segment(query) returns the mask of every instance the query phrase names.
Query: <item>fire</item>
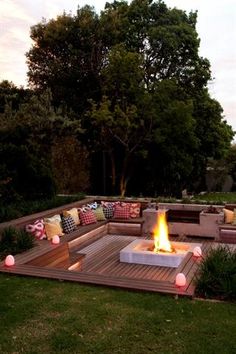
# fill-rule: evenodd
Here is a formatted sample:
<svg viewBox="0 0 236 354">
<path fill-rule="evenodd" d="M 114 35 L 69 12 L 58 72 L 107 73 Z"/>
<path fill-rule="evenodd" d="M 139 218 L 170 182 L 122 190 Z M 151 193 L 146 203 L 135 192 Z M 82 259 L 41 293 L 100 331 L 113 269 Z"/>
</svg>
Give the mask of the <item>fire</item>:
<svg viewBox="0 0 236 354">
<path fill-rule="evenodd" d="M 166 211 L 164 210 L 162 211 L 158 211 L 158 215 L 157 224 L 154 229 L 154 252 L 167 252 L 171 253 L 175 251 L 172 247 L 168 237 L 168 227 L 166 219 Z"/>
</svg>

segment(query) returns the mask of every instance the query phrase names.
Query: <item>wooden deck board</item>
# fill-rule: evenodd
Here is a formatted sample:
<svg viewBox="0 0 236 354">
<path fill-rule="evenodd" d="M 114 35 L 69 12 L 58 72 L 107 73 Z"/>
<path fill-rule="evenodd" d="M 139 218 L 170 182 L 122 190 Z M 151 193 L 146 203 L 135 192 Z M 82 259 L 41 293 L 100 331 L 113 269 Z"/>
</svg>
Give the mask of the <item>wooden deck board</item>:
<svg viewBox="0 0 236 354">
<path fill-rule="evenodd" d="M 35 265 L 25 264 L 32 259 L 44 253 L 46 250 L 53 249 L 53 245 L 49 244 L 37 247 L 33 250 L 21 255 L 17 256 L 16 265 L 10 268 L 5 267 L 2 262 L 0 265 L 0 271 L 15 274 L 41 277 L 92 284 L 120 287 L 130 289 L 152 291 L 193 297 L 194 291 L 194 284 L 193 279 L 198 267 L 198 263 L 191 254 L 188 254 L 178 268 L 171 268 L 155 266 L 136 264 L 121 263 L 119 260 L 119 251 L 138 237 L 133 236 L 105 235 L 101 234 L 101 237 L 96 237 L 95 241 L 84 247 L 80 244 L 71 248 L 70 253 L 71 259 L 76 258 L 79 252 L 85 255 L 81 271 L 74 270 L 70 271 L 61 269 L 41 267 Z M 175 277 L 178 272 L 184 272 L 187 279 L 186 287 L 180 288 L 175 287 Z M 204 251 L 208 248 L 209 243 L 203 247 Z"/>
</svg>

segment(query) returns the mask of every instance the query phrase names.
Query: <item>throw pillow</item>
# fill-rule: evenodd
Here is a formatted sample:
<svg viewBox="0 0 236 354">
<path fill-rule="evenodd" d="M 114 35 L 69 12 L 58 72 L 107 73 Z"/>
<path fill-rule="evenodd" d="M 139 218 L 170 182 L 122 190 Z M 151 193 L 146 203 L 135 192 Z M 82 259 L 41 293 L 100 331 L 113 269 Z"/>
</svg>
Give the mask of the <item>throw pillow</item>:
<svg viewBox="0 0 236 354">
<path fill-rule="evenodd" d="M 104 215 L 106 219 L 109 219 L 113 217 L 114 213 L 114 208 L 112 204 L 110 203 L 111 204 L 107 204 L 107 205 L 102 207 L 103 209 Z"/>
<path fill-rule="evenodd" d="M 140 214 L 141 203 L 130 203 L 130 217 L 133 218 L 137 218 L 141 215 Z"/>
<path fill-rule="evenodd" d="M 232 224 L 235 225 L 236 225 L 236 209 L 234 209 L 234 212 Z"/>
<path fill-rule="evenodd" d="M 97 209 L 93 210 L 94 215 L 95 214 L 97 221 L 102 221 L 106 220 L 106 218 L 104 214 L 103 209 L 100 205 Z"/>
<path fill-rule="evenodd" d="M 92 203 L 88 204 L 87 203 L 87 207 L 92 210 L 98 209 L 97 208 L 98 206 L 97 202 Z"/>
<path fill-rule="evenodd" d="M 93 211 L 91 210 L 83 212 L 80 212 L 79 216 L 82 224 L 82 225 L 86 225 L 94 223 L 98 222 L 97 221 L 96 217 Z"/>
<path fill-rule="evenodd" d="M 55 235 L 62 236 L 64 235 L 61 225 L 59 222 L 45 222 L 44 225 L 45 225 L 45 229 L 48 241 L 49 240 L 51 240 Z"/>
<path fill-rule="evenodd" d="M 74 231 L 77 228 L 74 220 L 72 216 L 68 215 L 70 216 L 63 216 L 62 219 L 62 225 L 63 231 L 67 234 Z"/>
<path fill-rule="evenodd" d="M 130 215 L 130 208 L 128 204 L 124 203 L 122 204 L 124 205 L 115 205 L 114 212 L 114 218 L 121 219 L 129 219 Z"/>
<path fill-rule="evenodd" d="M 34 223 L 26 225 L 25 230 L 36 238 L 40 240 L 48 238 L 47 237 L 45 231 L 45 229 L 43 219 L 38 219 L 40 220 L 36 220 Z"/>
<path fill-rule="evenodd" d="M 57 214 L 51 217 L 45 218 L 44 217 L 44 222 L 51 223 L 57 222 L 61 223 L 61 218 L 60 214 Z"/>
<path fill-rule="evenodd" d="M 75 223 L 75 225 L 79 225 L 80 223 L 78 212 L 77 208 L 73 208 L 69 210 L 64 210 L 63 212 L 63 216 L 65 217 L 70 216 L 72 217 Z"/>
<path fill-rule="evenodd" d="M 234 212 L 231 210 L 223 208 L 225 209 L 223 209 L 224 213 L 225 223 L 232 223 L 234 219 Z"/>
</svg>

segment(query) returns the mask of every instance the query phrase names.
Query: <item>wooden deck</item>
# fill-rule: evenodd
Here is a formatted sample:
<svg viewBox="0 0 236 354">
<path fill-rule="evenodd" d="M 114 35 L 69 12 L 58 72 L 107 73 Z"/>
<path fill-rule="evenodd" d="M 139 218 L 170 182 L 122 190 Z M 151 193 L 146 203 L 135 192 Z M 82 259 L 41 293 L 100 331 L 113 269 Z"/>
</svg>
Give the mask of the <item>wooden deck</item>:
<svg viewBox="0 0 236 354">
<path fill-rule="evenodd" d="M 108 286 L 145 291 L 151 291 L 192 297 L 194 294 L 194 277 L 198 268 L 199 261 L 189 252 L 178 268 L 174 268 L 134 264 L 121 263 L 119 260 L 119 252 L 137 237 L 133 236 L 115 235 L 106 235 L 101 228 L 100 234 L 97 235 L 93 242 L 89 238 L 89 242 L 81 244 L 73 243 L 70 248 L 70 257 L 72 262 L 80 254 L 85 254 L 81 269 L 70 270 L 54 268 L 42 267 L 30 264 L 33 259 L 56 247 L 58 247 L 47 242 L 41 242 L 39 246 L 23 254 L 16 256 L 16 264 L 12 267 L 7 267 L 0 263 L 0 272 L 23 275 L 71 281 L 75 282 Z M 187 281 L 186 286 L 179 288 L 175 286 L 175 280 L 176 274 L 181 272 L 185 274 Z M 212 242 L 208 242 L 202 240 L 193 240 L 193 242 L 201 242 L 203 253 L 208 250 Z"/>
</svg>

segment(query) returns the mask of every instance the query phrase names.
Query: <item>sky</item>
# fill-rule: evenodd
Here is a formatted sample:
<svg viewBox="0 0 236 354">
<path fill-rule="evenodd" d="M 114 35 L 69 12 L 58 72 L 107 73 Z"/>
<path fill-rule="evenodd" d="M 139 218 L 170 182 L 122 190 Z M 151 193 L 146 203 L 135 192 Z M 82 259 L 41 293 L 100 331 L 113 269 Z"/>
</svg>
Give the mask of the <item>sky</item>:
<svg viewBox="0 0 236 354">
<path fill-rule="evenodd" d="M 210 61 L 213 80 L 209 84 L 209 89 L 211 96 L 219 101 L 224 111 L 224 116 L 227 121 L 233 128 L 236 132 L 236 0 L 163 0 L 171 8 L 175 7 L 187 11 L 198 11 L 198 17 L 197 30 L 200 40 L 200 55 L 207 58 Z M 32 42 L 30 38 L 30 27 L 42 21 L 42 17 L 48 20 L 62 14 L 64 10 L 68 13 L 75 14 L 78 6 L 82 7 L 86 4 L 93 6 L 97 12 L 104 9 L 105 3 L 113 1 L 99 0 L 0 0 L 0 81 L 5 80 L 11 81 L 18 86 L 27 86 L 27 79 L 26 75 L 27 69 L 25 53 L 31 48 Z"/>
</svg>

